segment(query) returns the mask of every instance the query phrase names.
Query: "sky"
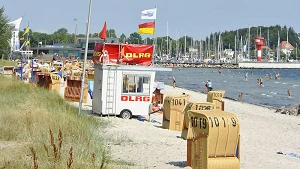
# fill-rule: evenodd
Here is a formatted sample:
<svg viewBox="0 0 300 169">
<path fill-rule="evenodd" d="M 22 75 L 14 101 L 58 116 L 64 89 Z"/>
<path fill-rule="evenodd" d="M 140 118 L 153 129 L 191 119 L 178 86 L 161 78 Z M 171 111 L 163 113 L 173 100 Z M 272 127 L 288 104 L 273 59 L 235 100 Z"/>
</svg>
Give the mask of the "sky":
<svg viewBox="0 0 300 169">
<path fill-rule="evenodd" d="M 133 32 L 137 32 L 138 24 L 153 20 L 141 20 L 141 11 L 157 7 L 157 14 L 155 36 L 166 36 L 168 33 L 171 38 L 176 38 L 176 32 L 178 32 L 180 37 L 185 35 L 190 36 L 196 39 L 204 38 L 212 32 L 219 32 L 234 30 L 241 28 L 246 28 L 249 26 L 268 26 L 277 25 L 293 27 L 296 32 L 300 32 L 300 9 L 299 11 L 300 0 L 203 0 L 115 0 L 93 0 L 92 5 L 90 29 L 90 33 L 97 33 L 101 31 L 104 22 L 107 21 L 107 29 L 115 29 L 118 37 L 123 33 L 127 36 Z M 21 24 L 21 29 L 25 28 L 29 24 L 32 30 L 37 32 L 52 33 L 60 28 L 67 28 L 70 34 L 75 32 L 75 23 L 74 19 L 77 18 L 78 27 L 77 34 L 86 32 L 86 22 L 88 18 L 89 0 L 0 0 L 0 6 L 4 6 L 5 10 L 5 14 L 9 17 L 10 21 L 14 21 L 20 17 L 24 16 L 23 20 Z M 148 36 L 142 35 L 143 39 Z"/>
</svg>

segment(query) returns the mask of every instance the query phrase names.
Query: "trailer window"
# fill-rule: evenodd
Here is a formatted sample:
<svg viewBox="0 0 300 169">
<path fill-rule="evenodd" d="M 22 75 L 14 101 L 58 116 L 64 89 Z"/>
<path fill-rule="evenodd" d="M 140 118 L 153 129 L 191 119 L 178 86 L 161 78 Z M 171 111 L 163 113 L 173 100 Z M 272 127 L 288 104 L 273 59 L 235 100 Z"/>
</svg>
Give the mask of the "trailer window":
<svg viewBox="0 0 300 169">
<path fill-rule="evenodd" d="M 128 74 L 124 74 L 123 77 L 123 85 L 122 92 L 125 93 L 130 93 L 145 94 L 149 94 L 150 92 L 150 76 L 146 75 L 138 75 Z"/>
</svg>

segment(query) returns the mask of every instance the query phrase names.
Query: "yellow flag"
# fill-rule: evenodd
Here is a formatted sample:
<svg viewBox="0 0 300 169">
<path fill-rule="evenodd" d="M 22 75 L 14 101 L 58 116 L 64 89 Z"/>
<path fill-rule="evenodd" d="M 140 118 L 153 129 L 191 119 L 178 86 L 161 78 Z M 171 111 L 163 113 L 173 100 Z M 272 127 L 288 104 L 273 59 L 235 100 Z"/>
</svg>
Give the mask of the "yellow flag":
<svg viewBox="0 0 300 169">
<path fill-rule="evenodd" d="M 27 27 L 24 32 L 22 36 L 22 37 L 28 33 L 29 31 L 29 27 Z"/>
<path fill-rule="evenodd" d="M 30 44 L 30 40 L 28 40 L 25 44 L 25 46 L 28 46 Z"/>
</svg>

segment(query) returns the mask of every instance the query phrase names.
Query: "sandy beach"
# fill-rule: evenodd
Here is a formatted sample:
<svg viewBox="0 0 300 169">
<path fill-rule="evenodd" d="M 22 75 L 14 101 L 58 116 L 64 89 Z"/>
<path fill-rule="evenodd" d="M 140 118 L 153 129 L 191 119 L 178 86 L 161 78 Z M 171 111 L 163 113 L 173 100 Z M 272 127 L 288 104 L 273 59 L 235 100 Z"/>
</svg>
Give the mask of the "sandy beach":
<svg viewBox="0 0 300 169">
<path fill-rule="evenodd" d="M 300 164 L 300 159 L 285 155 L 280 155 L 276 153 L 280 151 L 283 152 L 300 154 L 300 136 L 299 132 L 300 128 L 300 118 L 298 117 L 274 113 L 276 109 L 272 109 L 226 99 L 224 99 L 225 103 L 225 111 L 235 113 L 238 117 L 240 121 L 241 131 L 241 168 L 246 169 L 282 169 L 286 168 L 293 169 L 299 168 Z M 182 132 L 176 131 L 171 131 L 161 128 L 162 114 L 155 114 L 150 117 L 158 122 L 143 122 L 136 119 L 126 120 L 112 117 L 111 118 L 94 116 L 98 118 L 109 121 L 108 128 L 103 131 L 99 130 L 97 134 L 104 136 L 107 140 L 107 144 L 111 149 L 111 155 L 113 159 L 125 161 L 134 165 L 125 168 L 158 168 L 162 169 L 191 168 L 186 166 L 186 141 L 180 138 Z M 185 93 L 190 95 L 193 101 L 206 101 L 206 94 L 199 93 L 181 88 L 174 88 L 165 84 L 165 89 L 161 91 L 166 96 L 170 94 L 178 94 Z M 91 109 L 91 100 L 89 99 L 83 108 Z"/>
</svg>

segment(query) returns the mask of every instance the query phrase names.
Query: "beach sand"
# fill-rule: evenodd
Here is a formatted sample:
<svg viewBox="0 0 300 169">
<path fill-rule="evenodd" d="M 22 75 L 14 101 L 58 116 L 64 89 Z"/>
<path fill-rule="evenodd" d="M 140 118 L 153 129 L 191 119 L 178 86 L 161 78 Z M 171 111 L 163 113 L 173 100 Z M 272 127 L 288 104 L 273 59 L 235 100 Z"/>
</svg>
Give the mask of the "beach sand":
<svg viewBox="0 0 300 169">
<path fill-rule="evenodd" d="M 241 147 L 241 168 L 246 169 L 282 169 L 286 168 L 293 169 L 299 168 L 300 164 L 300 158 L 296 158 L 285 155 L 281 155 L 277 154 L 278 151 L 300 154 L 300 118 L 293 116 L 279 114 L 275 113 L 275 109 L 272 109 L 227 99 L 223 99 L 225 103 L 225 111 L 235 113 L 239 119 L 240 123 Z M 155 114 L 150 117 L 160 123 L 144 122 L 134 119 L 126 120 L 112 117 L 108 118 L 95 116 L 95 118 L 100 118 L 109 121 L 108 129 L 102 130 L 98 130 L 98 134 L 102 135 L 107 139 L 107 143 L 111 150 L 112 159 L 124 161 L 135 165 L 127 168 L 157 168 L 162 169 L 185 168 L 191 168 L 186 166 L 186 141 L 180 138 L 182 132 L 176 131 L 171 131 L 161 128 L 162 114 Z M 196 101 L 206 101 L 206 94 L 199 93 L 181 88 L 174 88 L 165 84 L 165 90 L 161 90 L 165 97 L 170 94 L 178 94 L 185 93 L 191 95 L 191 100 Z M 84 109 L 91 109 L 91 100 L 88 98 L 88 103 L 84 104 Z"/>
</svg>

